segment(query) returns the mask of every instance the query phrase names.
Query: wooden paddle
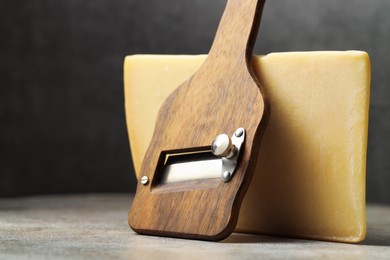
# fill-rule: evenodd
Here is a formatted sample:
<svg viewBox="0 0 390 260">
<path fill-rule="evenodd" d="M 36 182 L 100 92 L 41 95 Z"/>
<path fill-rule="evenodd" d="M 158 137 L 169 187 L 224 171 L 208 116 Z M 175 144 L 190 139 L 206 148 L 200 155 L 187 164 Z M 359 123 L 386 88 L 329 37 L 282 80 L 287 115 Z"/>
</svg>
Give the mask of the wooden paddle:
<svg viewBox="0 0 390 260">
<path fill-rule="evenodd" d="M 219 26 L 211 49 L 207 59 L 198 71 L 171 94 L 160 109 L 154 133 L 141 168 L 141 182 L 138 183 L 137 190 L 129 215 L 129 224 L 135 232 L 146 234 L 210 240 L 221 240 L 230 235 L 236 226 L 240 206 L 254 171 L 261 138 L 265 125 L 267 108 L 262 88 L 252 70 L 251 57 L 265 0 L 229 0 Z M 177 153 L 187 153 L 195 151 L 210 150 L 210 146 L 215 137 L 223 133 L 230 136 L 240 127 L 245 128 L 245 141 L 234 174 L 229 181 L 224 181 L 219 178 L 194 180 L 164 184 L 160 181 L 167 155 Z"/>
</svg>

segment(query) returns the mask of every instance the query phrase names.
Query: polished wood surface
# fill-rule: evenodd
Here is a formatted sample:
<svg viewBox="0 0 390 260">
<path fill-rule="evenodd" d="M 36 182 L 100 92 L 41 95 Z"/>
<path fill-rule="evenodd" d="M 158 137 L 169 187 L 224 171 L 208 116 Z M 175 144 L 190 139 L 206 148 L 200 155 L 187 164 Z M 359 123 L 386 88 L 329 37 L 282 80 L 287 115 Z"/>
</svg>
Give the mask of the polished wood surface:
<svg viewBox="0 0 390 260">
<path fill-rule="evenodd" d="M 169 96 L 159 112 L 154 134 L 141 168 L 141 176 L 147 176 L 150 181 L 145 185 L 138 183 L 136 195 L 128 217 L 130 226 L 137 232 L 145 234 L 192 238 L 210 240 L 221 240 L 230 235 L 236 226 L 240 206 L 254 171 L 260 142 L 267 116 L 267 107 L 260 83 L 254 74 L 250 60 L 263 6 L 265 0 L 229 0 L 219 26 L 214 42 L 207 59 L 198 71 Z M 173 184 L 160 184 L 158 180 L 164 154 L 175 151 L 191 151 L 203 147 L 209 147 L 212 141 L 218 134 L 225 133 L 231 136 L 238 127 L 246 128 L 246 139 L 239 163 L 232 179 L 226 183 L 219 179 L 191 181 Z"/>
</svg>

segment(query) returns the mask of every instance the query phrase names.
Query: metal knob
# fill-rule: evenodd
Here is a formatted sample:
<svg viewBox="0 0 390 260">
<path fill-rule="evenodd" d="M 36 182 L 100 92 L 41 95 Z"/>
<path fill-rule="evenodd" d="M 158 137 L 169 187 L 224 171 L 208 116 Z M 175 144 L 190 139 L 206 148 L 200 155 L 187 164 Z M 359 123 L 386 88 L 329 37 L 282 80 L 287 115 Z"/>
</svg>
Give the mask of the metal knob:
<svg viewBox="0 0 390 260">
<path fill-rule="evenodd" d="M 217 156 L 219 157 L 223 157 L 230 158 L 235 155 L 236 149 L 231 139 L 228 135 L 224 134 L 221 134 L 216 137 L 212 143 L 211 148 L 212 153 Z"/>
</svg>

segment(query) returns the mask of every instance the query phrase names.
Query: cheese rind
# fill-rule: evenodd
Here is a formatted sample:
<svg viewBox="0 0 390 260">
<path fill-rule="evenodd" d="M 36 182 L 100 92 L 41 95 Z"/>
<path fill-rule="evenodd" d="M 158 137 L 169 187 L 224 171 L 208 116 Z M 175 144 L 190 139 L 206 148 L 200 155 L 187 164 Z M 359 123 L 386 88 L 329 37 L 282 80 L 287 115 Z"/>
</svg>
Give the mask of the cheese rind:
<svg viewBox="0 0 390 260">
<path fill-rule="evenodd" d="M 308 52 L 274 53 L 264 56 L 253 57 L 254 70 L 265 89 L 271 108 L 271 115 L 261 145 L 255 173 L 248 191 L 242 204 L 236 231 L 252 233 L 270 234 L 346 242 L 358 242 L 364 239 L 366 230 L 365 207 L 365 184 L 369 99 L 370 71 L 370 62 L 367 54 L 359 51 L 348 51 L 344 52 Z M 133 55 L 125 58 L 125 100 L 127 124 L 134 166 L 137 176 L 145 153 L 151 139 L 158 111 L 167 96 L 194 73 L 202 64 L 206 56 Z"/>
</svg>

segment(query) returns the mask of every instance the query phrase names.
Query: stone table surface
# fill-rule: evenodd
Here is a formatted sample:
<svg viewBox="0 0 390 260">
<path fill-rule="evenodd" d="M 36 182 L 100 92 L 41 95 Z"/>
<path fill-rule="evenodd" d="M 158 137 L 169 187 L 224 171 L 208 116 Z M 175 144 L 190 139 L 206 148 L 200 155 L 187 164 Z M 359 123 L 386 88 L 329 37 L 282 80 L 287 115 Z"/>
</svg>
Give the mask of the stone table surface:
<svg viewBox="0 0 390 260">
<path fill-rule="evenodd" d="M 323 259 L 390 259 L 390 206 L 369 205 L 367 211 L 368 230 L 366 240 L 358 244 L 349 244 L 277 237 L 239 234 L 233 234 L 225 240 L 220 242 L 208 242 L 138 235 L 131 230 L 127 223 L 127 212 L 132 199 L 132 194 L 93 194 L 89 195 L 64 195 L 31 197 L 8 199 L 0 199 L 0 259 L 107 259 L 111 258 L 118 259 L 219 259 L 300 259 L 304 258 Z"/>
</svg>

